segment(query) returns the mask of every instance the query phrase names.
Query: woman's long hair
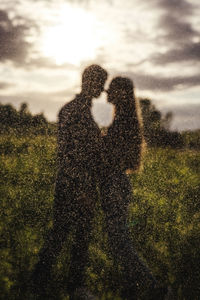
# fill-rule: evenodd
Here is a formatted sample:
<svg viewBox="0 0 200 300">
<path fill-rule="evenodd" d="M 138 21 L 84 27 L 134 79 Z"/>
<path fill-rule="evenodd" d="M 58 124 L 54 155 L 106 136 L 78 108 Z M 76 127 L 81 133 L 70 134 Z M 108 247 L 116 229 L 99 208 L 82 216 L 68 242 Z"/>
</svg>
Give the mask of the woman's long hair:
<svg viewBox="0 0 200 300">
<path fill-rule="evenodd" d="M 121 77 L 115 77 L 110 84 L 108 93 L 110 101 L 114 104 L 116 108 L 116 112 L 113 124 L 108 128 L 107 137 L 108 151 L 112 151 L 112 157 L 113 164 L 119 165 L 121 169 L 125 170 L 129 173 L 132 171 L 138 170 L 141 165 L 141 159 L 143 147 L 142 120 L 139 105 L 134 92 L 134 87 L 133 83 L 129 78 Z"/>
</svg>

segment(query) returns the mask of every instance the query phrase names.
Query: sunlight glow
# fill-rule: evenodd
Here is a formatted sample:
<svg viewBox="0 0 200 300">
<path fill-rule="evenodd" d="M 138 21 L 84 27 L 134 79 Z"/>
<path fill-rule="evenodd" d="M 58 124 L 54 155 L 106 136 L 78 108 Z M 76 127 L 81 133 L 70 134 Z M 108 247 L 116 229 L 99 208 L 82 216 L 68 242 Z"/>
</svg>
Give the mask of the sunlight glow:
<svg viewBox="0 0 200 300">
<path fill-rule="evenodd" d="M 98 31 L 101 27 L 97 19 L 89 12 L 85 10 L 78 7 L 70 6 L 65 5 L 60 12 L 58 17 L 58 21 L 56 25 L 47 29 L 43 36 L 42 41 L 42 45 L 41 52 L 46 56 L 54 59 L 58 65 L 65 63 L 69 63 L 77 65 L 82 61 L 86 60 L 90 60 L 95 58 L 97 49 L 101 46 L 101 32 Z"/>
</svg>

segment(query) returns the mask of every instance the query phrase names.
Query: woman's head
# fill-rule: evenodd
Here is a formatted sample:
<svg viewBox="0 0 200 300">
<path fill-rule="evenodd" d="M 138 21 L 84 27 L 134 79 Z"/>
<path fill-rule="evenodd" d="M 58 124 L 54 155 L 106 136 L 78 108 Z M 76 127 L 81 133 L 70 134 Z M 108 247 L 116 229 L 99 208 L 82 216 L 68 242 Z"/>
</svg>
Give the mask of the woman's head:
<svg viewBox="0 0 200 300">
<path fill-rule="evenodd" d="M 133 98 L 134 88 L 133 83 L 129 78 L 121 77 L 115 77 L 111 82 L 109 86 L 109 88 L 107 92 L 108 94 L 108 102 L 110 102 L 117 105 L 118 104 L 122 104 L 131 98 Z"/>
</svg>

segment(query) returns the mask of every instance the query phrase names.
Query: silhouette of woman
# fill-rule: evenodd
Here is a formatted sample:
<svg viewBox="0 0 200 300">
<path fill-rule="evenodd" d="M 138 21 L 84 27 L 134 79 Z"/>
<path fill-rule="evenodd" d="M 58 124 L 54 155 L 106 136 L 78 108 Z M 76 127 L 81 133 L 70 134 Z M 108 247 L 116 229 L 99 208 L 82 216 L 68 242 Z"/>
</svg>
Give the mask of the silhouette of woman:
<svg viewBox="0 0 200 300">
<path fill-rule="evenodd" d="M 119 167 L 123 172 L 130 173 L 139 169 L 141 161 L 141 157 L 143 146 L 142 121 L 138 104 L 134 94 L 134 87 L 132 82 L 129 78 L 117 77 L 112 80 L 112 81 L 107 92 L 108 94 L 108 102 L 109 102 L 115 105 L 115 116 L 113 124 L 108 128 L 107 137 L 106 135 L 105 140 L 106 146 L 108 150 L 106 155 L 109 160 L 109 162 L 114 168 Z"/>
<path fill-rule="evenodd" d="M 151 299 L 150 291 L 155 290 L 156 294 L 152 295 L 153 299 L 155 295 L 157 299 L 163 299 L 162 295 L 157 294 L 156 281 L 150 271 L 139 258 L 134 248 L 133 242 L 130 236 L 129 227 L 127 223 L 128 211 L 129 204 L 132 199 L 132 189 L 128 178 L 125 172 L 129 173 L 138 169 L 141 162 L 141 157 L 143 140 L 141 126 L 141 119 L 140 119 L 132 81 L 128 78 L 116 77 L 112 81 L 107 92 L 108 94 L 108 101 L 114 104 L 116 108 L 114 122 L 108 129 L 107 135 L 103 137 L 105 142 L 104 161 L 104 165 L 102 169 L 100 184 L 101 197 L 103 210 L 104 210 L 111 254 L 121 267 L 123 278 L 123 299 L 137 299 L 139 295 L 144 294 L 143 291 L 147 291 L 148 299 Z"/>
</svg>

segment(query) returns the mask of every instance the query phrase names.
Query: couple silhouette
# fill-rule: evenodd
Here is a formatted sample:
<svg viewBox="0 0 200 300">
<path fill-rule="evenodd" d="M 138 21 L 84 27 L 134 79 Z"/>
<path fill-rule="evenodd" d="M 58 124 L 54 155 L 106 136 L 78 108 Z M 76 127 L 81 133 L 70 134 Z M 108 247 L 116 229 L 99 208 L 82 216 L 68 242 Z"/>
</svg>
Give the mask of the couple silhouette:
<svg viewBox="0 0 200 300">
<path fill-rule="evenodd" d="M 39 253 L 39 258 L 32 275 L 32 282 L 37 299 L 51 299 L 47 295 L 47 287 L 51 279 L 52 267 L 60 253 L 67 237 L 73 232 L 73 241 L 71 249 L 67 288 L 70 300 L 87 299 L 96 299 L 89 291 L 86 286 L 85 270 L 88 264 L 88 248 L 91 237 L 92 225 L 94 221 L 95 206 L 99 197 L 105 217 L 109 248 L 114 260 L 119 264 L 123 278 L 122 299 L 138 299 L 143 294 L 145 299 L 164 299 L 165 289 L 158 287 L 157 282 L 146 265 L 140 260 L 134 248 L 134 242 L 131 238 L 127 224 L 128 208 L 132 198 L 132 189 L 127 174 L 138 169 L 140 165 L 143 140 L 140 119 L 132 81 L 127 78 L 117 77 L 112 80 L 107 91 L 108 101 L 115 105 L 115 115 L 113 123 L 108 129 L 106 135 L 102 135 L 100 130 L 93 118 L 91 112 L 92 98 L 98 98 L 104 90 L 104 86 L 107 79 L 107 72 L 98 65 L 91 65 L 85 69 L 82 75 L 82 88 L 80 94 L 76 95 L 75 99 L 63 107 L 59 113 L 58 136 L 58 169 L 55 188 L 55 195 L 53 209 L 53 224 L 46 237 L 42 248 Z"/>
</svg>

